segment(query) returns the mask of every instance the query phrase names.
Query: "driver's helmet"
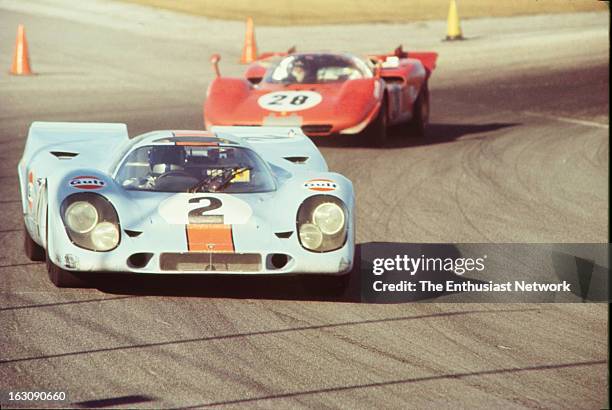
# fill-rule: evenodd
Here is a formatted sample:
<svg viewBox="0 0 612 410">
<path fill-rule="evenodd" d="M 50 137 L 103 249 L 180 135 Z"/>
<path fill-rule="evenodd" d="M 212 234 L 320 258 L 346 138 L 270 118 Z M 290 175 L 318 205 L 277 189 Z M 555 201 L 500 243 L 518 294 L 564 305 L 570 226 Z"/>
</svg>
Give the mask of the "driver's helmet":
<svg viewBox="0 0 612 410">
<path fill-rule="evenodd" d="M 293 62 L 290 69 L 291 74 L 295 81 L 302 83 L 311 82 L 313 81 L 313 77 L 316 72 L 316 68 L 314 66 L 314 61 L 311 61 L 311 59 L 304 57 L 296 58 Z"/>
<path fill-rule="evenodd" d="M 153 146 L 149 153 L 149 163 L 152 173 L 157 174 L 162 174 L 170 171 L 183 170 L 185 163 L 185 152 L 182 147 L 174 146 Z"/>
</svg>

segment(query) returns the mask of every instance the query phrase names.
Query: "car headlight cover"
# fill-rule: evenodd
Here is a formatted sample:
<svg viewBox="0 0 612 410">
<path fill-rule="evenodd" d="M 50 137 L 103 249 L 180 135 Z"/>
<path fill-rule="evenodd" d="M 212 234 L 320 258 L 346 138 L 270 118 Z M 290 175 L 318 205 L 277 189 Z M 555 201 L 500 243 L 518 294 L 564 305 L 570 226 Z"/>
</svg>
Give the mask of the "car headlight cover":
<svg viewBox="0 0 612 410">
<path fill-rule="evenodd" d="M 298 237 L 301 245 L 306 249 L 313 252 L 328 252 L 339 249 L 346 243 L 347 237 L 349 214 L 346 206 L 340 198 L 332 195 L 322 195 L 314 195 L 305 199 L 298 210 L 297 219 L 297 223 Z"/>
<path fill-rule="evenodd" d="M 119 241 L 119 232 L 116 225 L 110 222 L 102 222 L 97 224 L 91 233 L 91 239 L 92 243 L 97 251 L 107 251 L 112 249 L 116 247 Z"/>
<path fill-rule="evenodd" d="M 77 193 L 66 197 L 62 203 L 60 211 L 62 219 L 68 235 L 73 244 L 84 249 L 101 252 L 109 251 L 116 248 L 120 241 L 120 226 L 117 212 L 108 199 L 101 195 L 93 193 Z"/>
<path fill-rule="evenodd" d="M 315 250 L 320 247 L 323 241 L 323 234 L 319 227 L 313 224 L 306 223 L 299 227 L 299 235 L 302 245 L 306 248 L 311 250 Z"/>
<path fill-rule="evenodd" d="M 68 228 L 77 233 L 83 234 L 92 231 L 98 222 L 98 213 L 95 207 L 91 203 L 84 201 L 76 201 L 68 206 L 65 213 L 65 220 Z"/>
<path fill-rule="evenodd" d="M 345 219 L 345 214 L 341 207 L 332 202 L 324 202 L 316 207 L 313 212 L 313 222 L 321 231 L 323 233 L 327 235 L 333 235 L 339 232 L 344 227 Z"/>
</svg>

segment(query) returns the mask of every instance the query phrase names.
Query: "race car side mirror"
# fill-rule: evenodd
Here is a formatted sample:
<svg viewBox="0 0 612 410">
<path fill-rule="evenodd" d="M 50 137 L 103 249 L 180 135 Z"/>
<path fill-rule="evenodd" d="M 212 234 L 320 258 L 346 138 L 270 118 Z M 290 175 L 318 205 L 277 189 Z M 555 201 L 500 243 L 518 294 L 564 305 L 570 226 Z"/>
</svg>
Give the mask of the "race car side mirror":
<svg viewBox="0 0 612 410">
<path fill-rule="evenodd" d="M 210 59 L 210 61 L 213 67 L 213 69 L 217 77 L 219 77 L 221 76 L 218 64 L 221 58 L 219 54 L 213 54 Z"/>
<path fill-rule="evenodd" d="M 246 78 L 251 84 L 255 85 L 260 83 L 265 75 L 267 69 L 258 64 L 251 64 L 247 69 L 245 73 Z"/>
</svg>

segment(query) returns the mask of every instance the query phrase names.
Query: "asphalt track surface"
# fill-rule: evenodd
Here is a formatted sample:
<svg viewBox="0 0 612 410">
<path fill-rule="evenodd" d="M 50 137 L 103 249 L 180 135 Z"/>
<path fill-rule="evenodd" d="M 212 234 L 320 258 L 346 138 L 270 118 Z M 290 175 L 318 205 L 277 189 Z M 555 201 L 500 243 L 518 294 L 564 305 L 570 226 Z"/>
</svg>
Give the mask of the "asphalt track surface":
<svg viewBox="0 0 612 410">
<path fill-rule="evenodd" d="M 382 408 L 429 407 L 538 407 L 599 408 L 607 406 L 607 307 L 602 304 L 372 304 L 360 303 L 356 280 L 342 298 L 306 290 L 291 278 L 127 278 L 111 276 L 92 290 L 55 289 L 48 280 L 43 264 L 29 262 L 22 251 L 22 230 L 16 170 L 29 123 L 34 120 L 125 121 L 132 135 L 153 129 L 201 129 L 200 105 L 212 74 L 206 59 L 213 50 L 223 52 L 222 70 L 236 74 L 243 25 L 151 12 L 152 20 L 127 24 L 141 9 L 129 6 L 133 13 L 63 16 L 61 8 L 48 11 L 37 2 L 26 11 L 5 0 L 0 3 L 0 108 L 0 390 L 67 391 L 70 400 L 62 406 L 196 408 L 209 406 Z M 333 26 L 326 46 L 358 52 L 392 49 L 400 35 L 412 35 L 419 49 L 431 48 L 441 52 L 440 65 L 431 82 L 433 110 L 429 137 L 420 140 L 396 134 L 386 149 L 355 148 L 348 142 L 318 141 L 331 169 L 346 175 L 355 182 L 359 247 L 375 241 L 420 242 L 608 242 L 608 15 L 599 14 L 464 21 L 464 31 L 474 37 L 460 44 L 440 43 L 443 22 L 409 25 Z M 35 78 L 18 78 L 7 76 L 16 23 L 26 23 Z M 314 38 L 300 37 L 310 29 L 261 28 L 258 34 L 261 48 L 283 47 L 289 37 L 314 50 L 323 30 L 310 28 Z M 146 25 L 161 18 L 171 30 Z M 206 24 L 216 29 L 206 38 Z M 363 43 L 354 41 L 365 30 Z"/>
</svg>

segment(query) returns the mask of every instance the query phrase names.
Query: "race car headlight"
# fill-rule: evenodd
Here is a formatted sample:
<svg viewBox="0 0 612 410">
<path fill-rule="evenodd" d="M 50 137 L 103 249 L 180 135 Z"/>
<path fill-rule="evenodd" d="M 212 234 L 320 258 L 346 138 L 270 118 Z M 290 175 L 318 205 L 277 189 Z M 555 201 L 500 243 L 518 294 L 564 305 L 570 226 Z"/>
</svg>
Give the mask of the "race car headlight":
<svg viewBox="0 0 612 410">
<path fill-rule="evenodd" d="M 300 226 L 299 230 L 299 234 L 300 240 L 303 246 L 308 249 L 316 249 L 320 247 L 323 241 L 323 234 L 320 229 L 316 225 L 307 223 Z"/>
<path fill-rule="evenodd" d="M 70 239 L 76 246 L 89 250 L 102 252 L 109 251 L 117 247 L 120 241 L 120 228 L 118 216 L 114 207 L 107 199 L 100 195 L 92 193 L 79 193 L 68 196 L 63 202 L 61 208 L 61 216 L 68 235 Z"/>
<path fill-rule="evenodd" d="M 327 252 L 339 249 L 346 243 L 348 227 L 347 221 L 348 217 L 348 212 L 346 206 L 339 198 L 329 195 L 316 195 L 308 198 L 303 202 L 298 211 L 297 220 L 298 237 L 301 245 L 306 249 L 315 252 Z"/>
<path fill-rule="evenodd" d="M 313 223 L 326 235 L 334 235 L 342 229 L 345 223 L 345 217 L 344 212 L 340 206 L 332 202 L 324 202 L 316 207 L 313 212 Z"/>
<path fill-rule="evenodd" d="M 77 201 L 68 206 L 65 213 L 65 220 L 68 228 L 77 233 L 83 234 L 93 230 L 98 221 L 98 213 L 95 207 L 91 203 L 84 201 Z"/>
<path fill-rule="evenodd" d="M 91 240 L 96 250 L 102 251 L 106 251 L 114 248 L 118 244 L 119 238 L 119 232 L 116 225 L 110 222 L 103 222 L 98 224 L 97 224 L 91 233 Z"/>
</svg>

